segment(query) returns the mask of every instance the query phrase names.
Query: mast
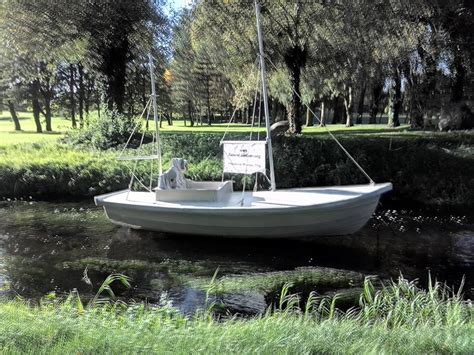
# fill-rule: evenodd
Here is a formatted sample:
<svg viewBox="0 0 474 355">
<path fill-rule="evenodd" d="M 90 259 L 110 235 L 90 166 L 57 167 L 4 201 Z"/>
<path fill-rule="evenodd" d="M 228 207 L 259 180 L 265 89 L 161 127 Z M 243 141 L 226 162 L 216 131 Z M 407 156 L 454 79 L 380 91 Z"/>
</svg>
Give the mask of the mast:
<svg viewBox="0 0 474 355">
<path fill-rule="evenodd" d="M 258 34 L 259 52 L 260 64 L 262 80 L 262 85 L 264 108 L 266 131 L 267 136 L 266 138 L 268 150 L 269 160 L 270 174 L 271 190 L 274 191 L 276 190 L 275 177 L 273 155 L 270 126 L 270 122 L 268 102 L 267 89 L 265 62 L 264 52 L 263 45 L 263 37 L 260 14 L 260 5 L 258 1 L 259 0 L 255 0 L 256 16 L 257 28 Z"/>
<path fill-rule="evenodd" d="M 162 164 L 161 149 L 158 118 L 157 110 L 156 91 L 155 82 L 154 69 L 153 58 L 150 52 L 149 54 L 149 64 L 151 84 L 152 96 L 153 111 L 154 115 L 155 129 L 156 136 L 157 152 L 158 159 L 159 175 L 163 174 L 162 173 Z"/>
</svg>

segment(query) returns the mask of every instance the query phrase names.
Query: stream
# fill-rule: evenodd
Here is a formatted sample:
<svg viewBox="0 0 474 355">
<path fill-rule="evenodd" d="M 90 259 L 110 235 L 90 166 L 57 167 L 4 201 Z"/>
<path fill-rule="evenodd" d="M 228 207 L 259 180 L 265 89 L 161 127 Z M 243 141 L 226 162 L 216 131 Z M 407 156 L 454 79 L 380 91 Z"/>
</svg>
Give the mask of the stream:
<svg viewBox="0 0 474 355">
<path fill-rule="evenodd" d="M 199 281 L 208 282 L 217 270 L 217 277 L 288 270 L 304 266 L 336 268 L 389 278 L 397 278 L 400 274 L 409 279 L 418 279 L 425 285 L 429 275 L 457 289 L 465 275 L 464 295 L 469 298 L 474 296 L 474 215 L 452 215 L 397 209 L 379 209 L 363 229 L 354 235 L 335 237 L 322 237 L 315 240 L 281 240 L 225 239 L 170 235 L 129 229 L 111 224 L 101 209 L 87 203 L 58 203 L 27 201 L 0 201 L 0 297 L 20 297 L 37 300 L 51 292 L 65 295 L 75 288 L 83 297 L 92 297 L 105 278 L 113 272 L 119 272 L 131 277 L 132 288 L 127 290 L 119 285 L 112 288 L 124 299 L 157 303 L 167 300 L 184 312 L 192 312 L 204 304 L 205 290 L 194 285 Z"/>
</svg>

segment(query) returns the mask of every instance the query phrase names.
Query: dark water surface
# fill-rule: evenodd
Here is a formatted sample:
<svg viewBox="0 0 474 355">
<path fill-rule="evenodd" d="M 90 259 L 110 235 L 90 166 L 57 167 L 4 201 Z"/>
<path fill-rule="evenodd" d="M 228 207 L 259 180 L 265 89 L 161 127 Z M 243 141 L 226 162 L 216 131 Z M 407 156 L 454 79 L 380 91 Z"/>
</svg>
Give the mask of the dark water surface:
<svg viewBox="0 0 474 355">
<path fill-rule="evenodd" d="M 200 280 L 207 282 L 218 268 L 218 276 L 293 269 L 300 266 L 321 266 L 352 270 L 389 277 L 396 277 L 401 273 L 408 279 L 418 278 L 424 283 L 430 271 L 432 276 L 457 287 L 464 274 L 466 278 L 465 294 L 470 298 L 474 293 L 474 216 L 429 214 L 406 210 L 379 210 L 361 231 L 351 236 L 318 238 L 314 241 L 228 239 L 176 236 L 129 229 L 112 225 L 106 218 L 102 210 L 90 204 L 29 202 L 0 202 L 0 295 L 19 295 L 26 298 L 37 299 L 52 291 L 64 294 L 75 288 L 85 297 L 92 295 L 104 279 L 112 272 L 120 272 L 132 277 L 133 288 L 126 291 L 117 289 L 122 296 L 141 301 L 158 302 L 164 295 L 183 311 L 191 310 L 204 301 L 205 292 L 193 285 Z M 92 285 L 83 280 L 85 268 Z"/>
</svg>

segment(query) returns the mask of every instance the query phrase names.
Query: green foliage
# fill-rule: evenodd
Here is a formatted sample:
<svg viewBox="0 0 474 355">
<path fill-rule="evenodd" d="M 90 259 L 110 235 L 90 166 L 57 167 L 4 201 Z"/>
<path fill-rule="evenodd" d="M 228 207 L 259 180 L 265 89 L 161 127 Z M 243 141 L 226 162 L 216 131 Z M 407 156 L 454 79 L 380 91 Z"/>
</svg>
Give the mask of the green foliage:
<svg viewBox="0 0 474 355">
<path fill-rule="evenodd" d="M 392 199 L 429 205 L 473 206 L 474 196 L 474 168 L 472 150 L 474 143 L 472 134 L 447 135 L 440 133 L 424 137 L 407 134 L 399 137 L 391 135 L 379 138 L 338 135 L 341 142 L 377 182 L 390 181 L 394 183 L 394 191 L 391 195 Z M 71 197 L 79 198 L 128 187 L 130 164 L 116 162 L 116 153 L 78 150 L 64 145 L 40 144 L 8 147 L 0 151 L 0 177 L 4 183 L 0 187 L 0 196 L 11 197 L 32 196 L 36 198 Z M 274 140 L 274 146 L 277 187 L 282 188 L 309 186 L 328 186 L 342 184 L 367 183 L 365 178 L 332 140 L 320 135 L 297 138 L 279 137 Z M 221 134 L 163 134 L 164 167 L 167 168 L 170 157 L 183 157 L 190 162 L 189 178 L 202 180 L 220 180 L 222 176 L 222 149 L 219 145 Z M 138 173 L 148 177 L 149 166 L 141 163 L 138 167 Z M 240 176 L 225 176 L 236 180 L 235 188 L 240 189 Z M 235 134 L 227 138 L 232 139 L 245 138 L 245 135 Z M 259 181 L 261 188 L 269 187 L 267 183 Z M 146 145 L 143 150 L 148 151 L 150 147 Z"/>
<path fill-rule="evenodd" d="M 120 146 L 125 144 L 137 125 L 141 123 L 137 118 L 130 117 L 129 115 L 121 114 L 116 111 L 111 111 L 105 110 L 104 114 L 99 118 L 94 119 L 88 126 L 80 130 L 74 130 L 68 131 L 64 140 L 66 142 L 72 145 L 90 147 L 103 150 Z M 138 134 L 137 135 L 136 139 L 139 139 Z"/>
<path fill-rule="evenodd" d="M 389 328 L 395 328 L 409 324 L 413 326 L 421 325 L 444 326 L 456 326 L 473 320 L 474 315 L 472 306 L 462 307 L 462 287 L 456 292 L 451 291 L 446 285 L 439 282 L 432 282 L 430 277 L 427 290 L 420 289 L 415 281 L 411 282 L 402 277 L 378 291 L 375 291 L 370 279 L 365 279 L 364 290 L 360 297 L 361 312 L 357 314 L 356 318 L 364 322 L 373 322 L 382 321 Z"/>
<path fill-rule="evenodd" d="M 310 291 L 315 290 L 319 292 L 322 290 L 347 288 L 362 285 L 363 275 L 356 272 L 327 268 L 300 267 L 290 271 L 280 271 L 234 276 L 228 276 L 217 280 L 214 286 L 215 293 L 235 293 L 249 291 L 259 291 L 266 295 L 278 295 L 282 289 L 285 290 L 285 285 L 291 285 L 291 289 L 295 292 Z"/>
<path fill-rule="evenodd" d="M 91 299 L 90 305 L 94 305 L 103 299 L 98 298 L 102 296 L 102 294 L 107 293 L 110 298 L 115 298 L 115 294 L 111 286 L 114 283 L 119 283 L 123 285 L 127 289 L 131 288 L 130 282 L 130 278 L 125 275 L 121 274 L 111 274 L 105 279 L 92 300 Z M 85 273 L 86 275 L 86 270 Z"/>
<path fill-rule="evenodd" d="M 324 302 L 313 298 L 307 312 L 301 311 L 293 301 L 291 289 L 282 292 L 282 308 L 257 318 L 216 320 L 209 316 L 185 317 L 167 302 L 155 307 L 139 304 L 132 304 L 126 307 L 121 303 L 111 303 L 88 308 L 79 307 L 72 296 L 63 302 L 54 299 L 42 302 L 36 307 L 19 300 L 0 303 L 0 347 L 5 352 L 34 352 L 55 353 L 135 353 L 139 352 L 156 353 L 185 353 L 194 352 L 217 353 L 371 353 L 473 353 L 474 343 L 471 335 L 474 328 L 474 312 L 471 304 L 462 300 L 437 283 L 431 286 L 431 291 L 425 291 L 402 279 L 386 288 L 373 293 L 373 301 L 362 303 L 360 309 L 343 312 L 334 307 L 331 300 Z"/>
<path fill-rule="evenodd" d="M 34 144 L 25 146 L 10 146 L 0 151 L 0 179 L 2 183 L 0 187 L 0 196 L 23 197 L 31 196 L 51 199 L 58 198 L 81 198 L 94 195 L 98 192 L 113 191 L 125 187 L 129 178 L 126 168 L 117 164 L 113 153 L 103 153 L 75 150 L 66 145 L 50 144 Z"/>
</svg>

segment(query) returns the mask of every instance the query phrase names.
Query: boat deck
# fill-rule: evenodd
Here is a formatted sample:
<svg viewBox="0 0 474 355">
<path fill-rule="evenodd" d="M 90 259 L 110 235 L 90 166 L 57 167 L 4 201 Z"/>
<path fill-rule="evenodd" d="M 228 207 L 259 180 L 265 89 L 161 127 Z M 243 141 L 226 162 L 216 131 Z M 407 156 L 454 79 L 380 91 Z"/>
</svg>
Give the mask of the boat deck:
<svg viewBox="0 0 474 355">
<path fill-rule="evenodd" d="M 266 209 L 282 208 L 334 204 L 375 194 L 378 195 L 392 189 L 391 183 L 381 183 L 383 184 L 365 185 L 356 185 L 284 189 L 273 191 L 259 191 L 257 192 L 247 191 L 243 194 L 242 192 L 233 192 L 228 200 L 219 202 L 215 201 L 200 201 L 164 202 L 155 200 L 155 193 L 151 192 L 137 192 L 125 190 L 101 196 L 97 196 L 96 202 L 100 205 L 104 203 L 115 204 L 120 204 L 161 207 L 169 209 L 193 209 L 197 208 L 202 209 L 233 209 L 237 208 Z M 242 196 L 245 202 L 241 205 Z"/>
</svg>

